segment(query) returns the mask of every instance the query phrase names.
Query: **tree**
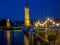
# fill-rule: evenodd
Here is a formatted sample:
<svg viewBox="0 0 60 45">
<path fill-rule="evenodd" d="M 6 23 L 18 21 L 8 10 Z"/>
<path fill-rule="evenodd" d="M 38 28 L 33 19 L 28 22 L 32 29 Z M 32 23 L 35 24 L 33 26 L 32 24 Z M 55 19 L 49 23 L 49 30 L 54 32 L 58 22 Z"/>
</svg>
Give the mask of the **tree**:
<svg viewBox="0 0 60 45">
<path fill-rule="evenodd" d="M 6 20 L 4 19 L 3 18 L 0 22 L 0 26 L 3 27 L 7 26 L 6 25 Z"/>
<path fill-rule="evenodd" d="M 49 41 L 51 45 L 54 45 L 52 43 L 54 43 L 54 44 L 55 45 L 55 42 L 57 38 L 58 37 L 54 34 L 49 34 L 48 37 L 48 41 Z"/>
<path fill-rule="evenodd" d="M 8 20 L 2 19 L 0 22 L 0 27 L 6 27 L 7 21 Z M 10 21 L 11 26 L 13 26 L 13 24 L 11 20 Z"/>
<path fill-rule="evenodd" d="M 38 37 L 36 36 L 34 37 L 34 41 L 36 44 L 34 45 L 41 45 L 42 40 Z"/>
<path fill-rule="evenodd" d="M 42 36 L 46 35 L 45 34 L 45 32 L 41 30 L 40 32 L 39 30 L 39 34 Z"/>
<path fill-rule="evenodd" d="M 44 30 L 35 30 L 36 34 L 38 34 L 38 36 L 37 41 L 42 44 L 44 43 L 45 35 L 45 34 Z"/>
</svg>

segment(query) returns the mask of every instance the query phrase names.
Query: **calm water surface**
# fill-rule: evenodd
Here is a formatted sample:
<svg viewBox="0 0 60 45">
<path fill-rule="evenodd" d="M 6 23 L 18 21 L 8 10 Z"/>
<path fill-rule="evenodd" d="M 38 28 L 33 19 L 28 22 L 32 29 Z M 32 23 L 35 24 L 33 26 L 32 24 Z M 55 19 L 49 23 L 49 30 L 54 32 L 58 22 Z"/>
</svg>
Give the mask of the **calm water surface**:
<svg viewBox="0 0 60 45">
<path fill-rule="evenodd" d="M 10 45 L 24 45 L 24 34 L 23 30 L 17 30 L 13 31 L 13 30 L 8 32 L 6 31 L 0 31 L 0 45 L 8 45 L 8 43 L 10 43 Z M 10 33 L 9 34 L 9 32 L 10 32 Z M 9 39 L 9 37 L 10 37 L 10 38 Z M 8 41 L 8 42 L 7 43 L 7 41 Z M 9 41 L 10 41 L 11 42 L 9 42 Z"/>
</svg>

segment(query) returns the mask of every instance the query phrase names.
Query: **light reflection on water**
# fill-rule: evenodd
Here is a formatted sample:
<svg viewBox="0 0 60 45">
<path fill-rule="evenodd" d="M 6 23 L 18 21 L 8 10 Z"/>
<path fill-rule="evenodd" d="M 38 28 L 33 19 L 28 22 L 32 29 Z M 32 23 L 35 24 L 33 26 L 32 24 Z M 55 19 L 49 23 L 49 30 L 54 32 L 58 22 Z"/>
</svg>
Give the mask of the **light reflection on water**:
<svg viewBox="0 0 60 45">
<path fill-rule="evenodd" d="M 12 30 L 10 31 L 0 31 L 0 45 L 24 45 L 24 34 L 23 30 L 14 30 L 16 31 Z"/>
<path fill-rule="evenodd" d="M 7 37 L 7 45 L 10 45 L 10 31 L 6 31 Z"/>
</svg>

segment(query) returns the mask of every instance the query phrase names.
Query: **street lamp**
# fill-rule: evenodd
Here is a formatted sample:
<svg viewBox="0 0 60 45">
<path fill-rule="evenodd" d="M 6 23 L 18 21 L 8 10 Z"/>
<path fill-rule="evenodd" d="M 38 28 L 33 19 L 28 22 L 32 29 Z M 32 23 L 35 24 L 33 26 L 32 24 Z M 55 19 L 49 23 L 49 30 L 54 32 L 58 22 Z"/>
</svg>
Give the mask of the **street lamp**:
<svg viewBox="0 0 60 45">
<path fill-rule="evenodd" d="M 51 23 L 53 20 L 50 20 Z"/>
<path fill-rule="evenodd" d="M 57 22 L 56 26 L 59 26 L 60 24 L 58 23 Z"/>
<path fill-rule="evenodd" d="M 36 23 L 34 23 L 35 27 L 38 27 L 38 24 Z"/>
<path fill-rule="evenodd" d="M 55 24 L 55 22 L 52 22 L 52 24 Z"/>
<path fill-rule="evenodd" d="M 51 18 L 47 18 L 48 22 L 50 19 Z"/>
<path fill-rule="evenodd" d="M 45 25 L 48 21 L 46 20 L 43 24 Z"/>
</svg>

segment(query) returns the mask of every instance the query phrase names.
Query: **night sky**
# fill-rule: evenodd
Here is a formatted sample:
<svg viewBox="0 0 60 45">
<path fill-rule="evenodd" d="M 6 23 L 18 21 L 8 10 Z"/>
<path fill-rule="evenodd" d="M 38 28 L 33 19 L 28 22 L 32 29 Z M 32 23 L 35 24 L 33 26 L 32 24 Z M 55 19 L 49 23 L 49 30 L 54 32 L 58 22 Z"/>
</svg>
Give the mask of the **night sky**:
<svg viewBox="0 0 60 45">
<path fill-rule="evenodd" d="M 59 16 L 58 9 L 59 11 L 58 4 L 58 0 L 0 0 L 0 20 L 3 18 L 7 19 L 8 18 L 9 18 L 13 21 L 24 20 L 24 7 L 26 4 L 27 2 L 29 4 L 30 10 L 30 18 L 31 20 L 38 19 L 42 19 L 48 17 L 58 18 Z"/>
</svg>

